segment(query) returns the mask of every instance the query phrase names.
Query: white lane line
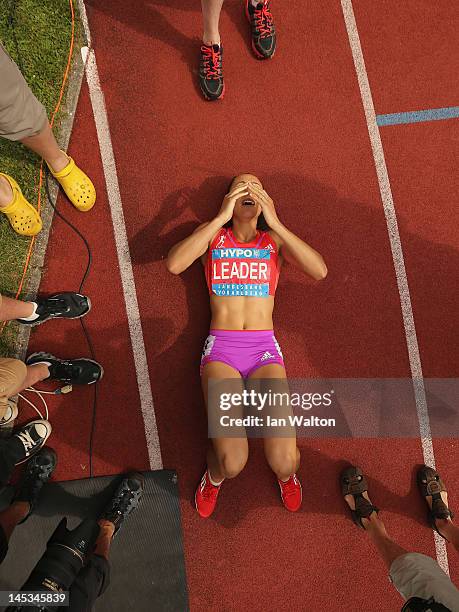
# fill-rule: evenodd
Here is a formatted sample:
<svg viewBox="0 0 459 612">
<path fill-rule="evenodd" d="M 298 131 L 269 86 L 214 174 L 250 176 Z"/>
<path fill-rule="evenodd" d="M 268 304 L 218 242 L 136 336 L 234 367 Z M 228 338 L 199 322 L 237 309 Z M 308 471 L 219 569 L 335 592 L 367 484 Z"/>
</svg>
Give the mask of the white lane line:
<svg viewBox="0 0 459 612">
<path fill-rule="evenodd" d="M 150 464 L 152 470 L 162 469 L 163 465 L 152 394 L 145 346 L 129 247 L 112 143 L 104 97 L 100 83 L 94 50 L 84 46 L 81 50 L 84 63 L 94 117 L 96 126 L 113 226 L 122 284 L 136 373 Z M 83 2 L 80 0 L 80 9 L 88 40 L 90 40 L 90 34 Z M 130 407 L 119 407 L 124 410 Z"/>
<path fill-rule="evenodd" d="M 354 62 L 367 124 L 387 226 L 400 299 L 417 411 L 424 462 L 434 468 L 435 462 L 430 424 L 420 356 L 403 253 L 391 188 L 380 134 L 376 119 L 372 96 L 351 0 L 341 0 L 342 9 Z M 447 553 L 444 540 L 434 531 L 437 560 L 444 571 L 449 573 Z"/>
<path fill-rule="evenodd" d="M 88 19 L 85 5 L 83 0 L 78 0 L 78 6 L 81 20 L 83 25 L 87 45 L 90 49 L 92 46 L 92 42 Z"/>
</svg>

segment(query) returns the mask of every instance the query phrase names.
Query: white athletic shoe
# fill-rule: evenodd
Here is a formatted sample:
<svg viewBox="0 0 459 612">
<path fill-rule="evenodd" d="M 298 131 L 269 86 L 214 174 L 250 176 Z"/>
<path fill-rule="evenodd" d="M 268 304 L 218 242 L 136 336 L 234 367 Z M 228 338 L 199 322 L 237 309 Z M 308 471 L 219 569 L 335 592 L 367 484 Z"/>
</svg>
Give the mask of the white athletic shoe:
<svg viewBox="0 0 459 612">
<path fill-rule="evenodd" d="M 10 424 L 17 418 L 18 414 L 18 409 L 16 404 L 12 400 L 8 400 L 8 406 L 6 411 L 4 415 L 0 420 L 0 428 Z"/>
</svg>

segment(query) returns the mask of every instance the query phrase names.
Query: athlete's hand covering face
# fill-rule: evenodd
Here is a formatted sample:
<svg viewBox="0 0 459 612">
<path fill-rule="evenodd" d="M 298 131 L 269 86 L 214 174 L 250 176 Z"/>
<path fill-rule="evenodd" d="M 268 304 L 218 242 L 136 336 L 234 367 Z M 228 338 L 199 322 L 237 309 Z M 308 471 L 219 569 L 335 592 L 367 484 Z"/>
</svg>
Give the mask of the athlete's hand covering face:
<svg viewBox="0 0 459 612">
<path fill-rule="evenodd" d="M 248 183 L 249 193 L 256 203 L 260 205 L 264 217 L 268 225 L 273 229 L 280 223 L 280 222 L 275 209 L 274 202 L 264 189 L 257 183 Z"/>
<path fill-rule="evenodd" d="M 223 225 L 232 219 L 235 205 L 239 198 L 249 195 L 248 187 L 246 183 L 235 186 L 228 194 L 227 193 L 224 199 L 218 216 L 223 220 Z"/>
</svg>

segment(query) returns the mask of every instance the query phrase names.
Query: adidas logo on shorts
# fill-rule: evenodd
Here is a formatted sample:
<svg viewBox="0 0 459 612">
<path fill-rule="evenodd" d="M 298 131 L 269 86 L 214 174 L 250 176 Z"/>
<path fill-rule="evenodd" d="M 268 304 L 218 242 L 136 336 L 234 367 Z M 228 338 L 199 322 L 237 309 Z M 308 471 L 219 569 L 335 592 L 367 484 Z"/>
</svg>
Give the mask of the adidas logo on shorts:
<svg viewBox="0 0 459 612">
<path fill-rule="evenodd" d="M 266 351 L 261 358 L 260 361 L 264 361 L 268 359 L 274 358 L 274 354 L 273 356 L 269 351 Z"/>
</svg>

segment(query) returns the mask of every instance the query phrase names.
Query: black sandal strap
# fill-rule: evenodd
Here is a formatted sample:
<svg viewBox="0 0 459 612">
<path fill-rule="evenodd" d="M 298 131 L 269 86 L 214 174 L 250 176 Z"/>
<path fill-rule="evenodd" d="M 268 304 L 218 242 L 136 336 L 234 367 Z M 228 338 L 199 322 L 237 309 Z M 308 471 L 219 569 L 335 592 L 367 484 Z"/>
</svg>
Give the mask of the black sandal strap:
<svg viewBox="0 0 459 612">
<path fill-rule="evenodd" d="M 449 509 L 440 496 L 438 497 L 433 497 L 432 502 L 432 508 L 430 512 L 433 518 L 438 519 L 444 519 L 453 518 L 453 513 Z"/>
<path fill-rule="evenodd" d="M 368 491 L 367 481 L 361 469 L 355 465 L 344 469 L 340 476 L 341 491 L 343 496 L 352 495 L 355 502 L 355 510 L 351 510 L 352 518 L 355 524 L 364 529 L 365 529 L 362 519 L 367 518 L 374 512 L 379 512 L 379 509 L 364 497 L 363 494 Z"/>
<path fill-rule="evenodd" d="M 366 518 L 367 520 L 373 512 L 379 513 L 379 509 L 361 495 L 356 495 L 354 498 L 356 506 L 355 510 L 351 510 L 352 518 L 355 524 L 364 529 L 365 529 L 362 519 Z"/>
<path fill-rule="evenodd" d="M 429 525 L 445 539 L 443 535 L 439 531 L 436 524 L 436 519 L 446 519 L 455 517 L 453 513 L 441 498 L 441 492 L 447 492 L 445 485 L 437 471 L 427 466 L 423 466 L 418 470 L 417 477 L 418 489 L 428 505 L 427 496 L 432 496 L 432 508 L 429 507 L 427 516 Z"/>
</svg>

